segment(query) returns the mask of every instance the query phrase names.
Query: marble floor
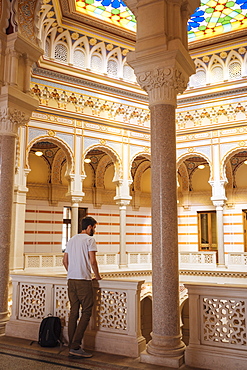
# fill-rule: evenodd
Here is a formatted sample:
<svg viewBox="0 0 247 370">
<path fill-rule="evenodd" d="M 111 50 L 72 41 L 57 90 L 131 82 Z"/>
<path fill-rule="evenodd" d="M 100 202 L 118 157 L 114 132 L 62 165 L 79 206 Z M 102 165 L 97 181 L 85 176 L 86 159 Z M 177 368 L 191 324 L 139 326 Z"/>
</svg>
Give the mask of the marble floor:
<svg viewBox="0 0 247 370">
<path fill-rule="evenodd" d="M 80 359 L 68 356 L 68 348 L 66 347 L 44 348 L 40 347 L 37 342 L 32 342 L 29 340 L 14 338 L 3 336 L 5 337 L 0 337 L 0 370 L 63 370 L 70 369 L 93 370 L 134 370 L 138 369 L 149 370 L 172 370 L 166 367 L 140 363 L 138 358 L 132 358 L 121 356 L 102 353 L 97 352 L 93 352 L 93 357 L 89 359 Z M 184 365 L 179 369 L 184 370 L 189 370 L 196 369 Z"/>
</svg>

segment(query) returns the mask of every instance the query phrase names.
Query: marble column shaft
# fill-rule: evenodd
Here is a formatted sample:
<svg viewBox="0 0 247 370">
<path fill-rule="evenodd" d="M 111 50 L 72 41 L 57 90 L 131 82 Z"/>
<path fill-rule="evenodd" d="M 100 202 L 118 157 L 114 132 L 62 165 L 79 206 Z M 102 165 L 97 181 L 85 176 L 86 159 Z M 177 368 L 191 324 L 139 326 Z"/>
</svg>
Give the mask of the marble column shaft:
<svg viewBox="0 0 247 370">
<path fill-rule="evenodd" d="M 177 350 L 179 355 L 183 353 L 184 345 L 181 340 L 179 312 L 179 287 L 178 254 L 177 217 L 177 194 L 176 171 L 176 139 L 175 116 L 175 106 L 167 104 L 160 104 L 151 106 L 151 152 L 152 174 L 152 233 L 153 255 L 153 300 L 155 303 L 153 306 L 153 326 L 152 341 L 148 344 L 147 353 L 160 355 L 172 348 L 173 355 Z"/>
<path fill-rule="evenodd" d="M 8 312 L 8 296 L 9 274 L 9 258 L 10 248 L 11 226 L 12 205 L 13 199 L 14 173 L 15 145 L 15 136 L 0 135 L 0 226 L 0 246 L 1 266 L 0 277 L 1 281 L 0 286 L 0 335 L 4 334 L 5 325 L 8 320 L 7 316 Z"/>
<path fill-rule="evenodd" d="M 79 206 L 78 203 L 72 203 L 71 208 L 71 236 L 78 234 L 78 210 Z"/>
</svg>

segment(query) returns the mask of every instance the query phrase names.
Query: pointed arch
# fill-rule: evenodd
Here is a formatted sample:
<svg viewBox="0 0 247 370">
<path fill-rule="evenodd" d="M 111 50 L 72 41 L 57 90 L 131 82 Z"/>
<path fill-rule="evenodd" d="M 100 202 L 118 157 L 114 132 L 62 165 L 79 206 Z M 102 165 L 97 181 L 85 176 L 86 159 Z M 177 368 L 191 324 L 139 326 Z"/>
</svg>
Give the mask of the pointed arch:
<svg viewBox="0 0 247 370">
<path fill-rule="evenodd" d="M 197 87 L 205 85 L 207 82 L 207 68 L 206 64 L 201 61 L 200 59 L 197 59 L 194 61 L 196 69 L 196 73 L 191 76 L 189 82 L 189 86 L 192 87 Z"/>
<path fill-rule="evenodd" d="M 217 55 L 213 55 L 210 60 L 208 68 L 210 75 L 209 79 L 210 81 L 208 82 L 213 83 L 222 82 L 225 78 L 226 73 L 224 64 L 221 58 Z"/>
<path fill-rule="evenodd" d="M 241 78 L 242 74 L 243 65 L 242 64 L 242 59 L 238 53 L 234 50 L 231 50 L 227 57 L 226 62 L 228 77 L 229 80 L 233 80 L 236 79 Z"/>
</svg>

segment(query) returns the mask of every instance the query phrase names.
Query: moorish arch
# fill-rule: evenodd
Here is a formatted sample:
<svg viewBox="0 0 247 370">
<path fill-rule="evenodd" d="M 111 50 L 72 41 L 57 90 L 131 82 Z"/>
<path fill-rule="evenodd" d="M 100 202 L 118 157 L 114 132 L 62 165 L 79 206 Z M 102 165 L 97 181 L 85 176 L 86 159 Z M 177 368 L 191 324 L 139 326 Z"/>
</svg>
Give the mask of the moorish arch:
<svg viewBox="0 0 247 370">
<path fill-rule="evenodd" d="M 89 156 L 90 152 L 91 151 L 95 150 L 99 150 L 108 154 L 114 164 L 114 175 L 113 182 L 116 182 L 122 179 L 123 173 L 123 169 L 122 162 L 118 153 L 108 146 L 104 144 L 105 145 L 99 144 L 101 145 L 93 145 L 89 146 L 83 154 L 82 157 L 82 175 L 86 175 L 84 167 L 85 159 Z"/>
<path fill-rule="evenodd" d="M 25 168 L 30 169 L 28 160 L 30 151 L 34 145 L 40 142 L 50 142 L 54 144 L 60 148 L 64 151 L 67 163 L 67 170 L 65 174 L 65 176 L 69 178 L 74 172 L 74 163 L 73 154 L 70 148 L 62 139 L 54 137 L 55 136 L 50 136 L 44 135 L 46 136 L 40 136 L 30 141 L 27 147 L 26 154 L 26 164 Z"/>
<path fill-rule="evenodd" d="M 144 151 L 140 152 L 139 152 L 134 155 L 131 159 L 129 163 L 129 179 L 133 179 L 132 174 L 132 167 L 134 162 L 136 158 L 141 157 L 142 157 L 151 162 L 151 155 L 149 151 L 147 152 L 142 152 Z"/>
<path fill-rule="evenodd" d="M 63 150 L 59 150 L 55 155 L 54 157 L 53 166 L 53 170 L 51 174 L 51 182 L 54 184 L 58 184 L 62 183 L 61 173 L 62 167 L 65 164 L 66 160 L 66 156 Z"/>
<path fill-rule="evenodd" d="M 223 157 L 221 161 L 220 174 L 221 179 L 226 181 L 226 182 L 228 181 L 226 167 L 227 169 L 227 164 L 234 155 L 238 154 L 238 153 L 246 151 L 247 153 L 247 146 L 245 145 L 236 147 L 227 152 Z"/>
<path fill-rule="evenodd" d="M 234 149 L 230 152 L 224 157 L 224 162 L 222 161 L 223 166 L 224 164 L 223 171 L 225 172 L 223 172 L 227 182 L 228 182 L 227 187 L 228 190 L 232 189 L 237 188 L 237 172 L 242 166 L 247 164 L 247 149 L 245 146 Z"/>
<path fill-rule="evenodd" d="M 104 176 L 107 168 L 111 165 L 113 165 L 113 162 L 111 157 L 108 156 L 110 155 L 104 155 L 99 161 L 96 171 L 95 179 L 96 187 L 99 188 L 104 188 Z"/>
<path fill-rule="evenodd" d="M 182 162 L 179 167 L 177 172 L 177 176 L 180 176 L 181 180 L 181 186 L 180 188 L 183 193 L 183 191 L 188 192 L 189 190 L 189 177 L 188 172 L 186 166 L 184 162 Z M 178 180 L 178 185 L 180 185 Z"/>
</svg>

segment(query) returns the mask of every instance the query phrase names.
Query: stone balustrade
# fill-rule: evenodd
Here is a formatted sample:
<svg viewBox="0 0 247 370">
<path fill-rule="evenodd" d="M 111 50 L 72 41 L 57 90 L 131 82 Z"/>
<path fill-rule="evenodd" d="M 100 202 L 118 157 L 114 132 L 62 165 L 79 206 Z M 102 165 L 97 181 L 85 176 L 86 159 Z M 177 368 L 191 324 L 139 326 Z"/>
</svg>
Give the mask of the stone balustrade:
<svg viewBox="0 0 247 370">
<path fill-rule="evenodd" d="M 140 313 L 140 299 L 141 287 L 144 281 L 118 280 L 102 280 L 100 281 L 94 281 L 94 299 L 95 303 L 92 316 L 84 338 L 84 346 L 89 349 L 107 353 L 111 353 L 133 357 L 138 357 L 140 352 L 146 348 L 146 340 L 141 336 Z M 69 301 L 67 295 L 67 281 L 65 276 L 37 276 L 31 275 L 11 274 L 13 290 L 12 297 L 13 303 L 11 316 L 6 328 L 6 335 L 34 340 L 38 340 L 39 327 L 42 319 L 49 314 L 60 317 L 63 325 L 63 340 L 67 344 L 67 327 L 69 312 Z"/>
<path fill-rule="evenodd" d="M 65 273 L 65 270 L 62 264 L 63 253 L 25 253 L 24 258 L 24 271 L 31 273 L 39 272 L 40 273 Z M 180 269 L 190 269 L 194 270 L 199 269 L 211 269 L 213 270 L 217 268 L 216 255 L 216 251 L 199 251 L 195 252 L 179 252 L 179 259 Z M 128 269 L 147 270 L 151 270 L 152 266 L 152 252 L 127 252 L 127 263 Z M 243 271 L 247 270 L 247 252 L 230 252 L 226 257 L 226 266 L 228 270 L 237 271 Z M 107 271 L 119 269 L 119 253 L 111 253 L 97 253 L 98 264 L 99 264 L 101 271 Z"/>
<path fill-rule="evenodd" d="M 187 365 L 197 368 L 202 368 L 218 370 L 225 369 L 232 369 L 245 370 L 247 361 L 247 293 L 246 286 L 236 285 L 203 284 L 191 283 L 184 286 L 188 289 L 189 300 L 190 336 L 189 343 L 185 353 L 185 361 Z"/>
<path fill-rule="evenodd" d="M 195 252 L 180 252 L 179 256 L 180 268 L 201 269 L 215 269 L 217 265 L 216 264 L 216 252 L 214 251 L 199 251 Z"/>
<path fill-rule="evenodd" d="M 232 270 L 239 270 L 239 269 L 243 270 L 247 270 L 247 252 L 230 252 L 228 255 L 228 268 Z"/>
</svg>

